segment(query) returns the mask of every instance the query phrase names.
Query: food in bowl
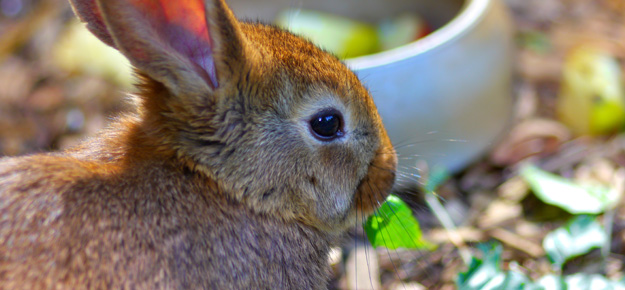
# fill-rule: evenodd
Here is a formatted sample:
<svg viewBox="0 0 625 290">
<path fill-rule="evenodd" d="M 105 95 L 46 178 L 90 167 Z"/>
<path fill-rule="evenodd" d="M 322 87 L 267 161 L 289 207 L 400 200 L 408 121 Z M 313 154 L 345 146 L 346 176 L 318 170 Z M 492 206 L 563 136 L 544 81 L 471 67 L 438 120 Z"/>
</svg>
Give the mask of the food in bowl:
<svg viewBox="0 0 625 290">
<path fill-rule="evenodd" d="M 430 33 L 430 29 L 425 20 L 415 13 L 403 13 L 398 16 L 386 18 L 376 23 L 360 21 L 330 13 L 312 10 L 300 9 L 288 9 L 281 12 L 275 21 L 277 25 L 297 34 L 307 38 L 317 45 L 327 50 L 340 58 L 345 59 L 371 54 L 401 46 L 419 39 Z"/>
</svg>

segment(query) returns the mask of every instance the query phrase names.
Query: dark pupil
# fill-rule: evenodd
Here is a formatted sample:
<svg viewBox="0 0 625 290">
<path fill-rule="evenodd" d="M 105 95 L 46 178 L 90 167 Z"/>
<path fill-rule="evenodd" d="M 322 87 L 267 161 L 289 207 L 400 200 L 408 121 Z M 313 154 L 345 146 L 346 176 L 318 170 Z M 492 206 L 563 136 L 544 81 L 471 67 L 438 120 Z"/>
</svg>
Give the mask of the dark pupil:
<svg viewBox="0 0 625 290">
<path fill-rule="evenodd" d="M 335 136 L 338 131 L 340 127 L 340 120 L 338 116 L 334 114 L 330 115 L 326 115 L 322 116 L 316 118 L 311 121 L 311 127 L 314 132 L 319 135 L 323 137 L 331 137 Z"/>
</svg>

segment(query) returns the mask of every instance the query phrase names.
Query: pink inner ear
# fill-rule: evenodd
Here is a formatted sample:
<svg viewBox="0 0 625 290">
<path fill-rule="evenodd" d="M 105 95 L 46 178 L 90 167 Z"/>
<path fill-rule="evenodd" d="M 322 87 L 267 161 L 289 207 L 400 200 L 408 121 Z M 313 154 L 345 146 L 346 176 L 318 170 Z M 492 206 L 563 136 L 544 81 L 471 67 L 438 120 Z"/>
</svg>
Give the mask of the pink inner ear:
<svg viewBox="0 0 625 290">
<path fill-rule="evenodd" d="M 203 0 L 131 0 L 132 4 L 144 15 L 164 45 L 168 45 L 183 56 L 187 58 L 193 63 L 201 68 L 199 72 L 209 83 L 214 89 L 218 87 L 213 51 L 213 43 L 210 36 Z M 137 56 L 142 55 L 141 51 L 130 52 Z"/>
</svg>

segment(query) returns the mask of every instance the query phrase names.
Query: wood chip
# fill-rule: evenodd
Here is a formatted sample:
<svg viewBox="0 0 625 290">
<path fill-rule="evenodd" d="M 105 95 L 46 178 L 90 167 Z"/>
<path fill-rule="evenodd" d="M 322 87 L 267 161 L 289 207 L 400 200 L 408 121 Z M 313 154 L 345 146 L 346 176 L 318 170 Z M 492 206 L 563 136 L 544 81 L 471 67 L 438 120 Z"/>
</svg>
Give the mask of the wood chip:
<svg viewBox="0 0 625 290">
<path fill-rule="evenodd" d="M 506 230 L 502 228 L 493 228 L 489 233 L 492 237 L 499 240 L 503 243 L 516 249 L 526 253 L 531 256 L 535 258 L 541 257 L 545 255 L 545 253 L 541 245 L 528 240 L 512 232 Z"/>
<path fill-rule="evenodd" d="M 478 242 L 484 240 L 484 235 L 483 231 L 475 228 L 464 227 L 460 227 L 455 229 L 454 235 L 460 237 L 461 240 L 465 242 Z M 450 239 L 450 234 L 447 230 L 441 229 L 434 229 L 426 234 L 427 240 L 437 244 L 447 243 L 451 242 Z"/>
<path fill-rule="evenodd" d="M 522 215 L 522 206 L 517 203 L 513 203 L 501 200 L 494 200 L 487 209 L 484 214 L 478 222 L 480 228 L 484 228 L 488 229 L 502 224 L 510 220 L 516 219 Z"/>
</svg>

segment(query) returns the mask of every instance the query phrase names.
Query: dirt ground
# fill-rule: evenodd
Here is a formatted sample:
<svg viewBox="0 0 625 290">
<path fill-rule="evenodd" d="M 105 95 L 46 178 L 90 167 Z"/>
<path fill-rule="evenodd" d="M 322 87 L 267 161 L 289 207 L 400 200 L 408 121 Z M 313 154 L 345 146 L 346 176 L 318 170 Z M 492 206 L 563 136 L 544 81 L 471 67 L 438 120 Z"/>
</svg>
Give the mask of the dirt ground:
<svg viewBox="0 0 625 290">
<path fill-rule="evenodd" d="M 540 243 L 546 233 L 561 225 L 570 215 L 545 205 L 528 193 L 527 185 L 518 178 L 517 171 L 520 163 L 529 161 L 548 171 L 567 177 L 589 172 L 610 176 L 625 169 L 625 135 L 618 133 L 592 137 L 576 135 L 556 118 L 555 107 L 560 91 L 564 58 L 574 47 L 589 43 L 603 48 L 615 57 L 622 68 L 625 63 L 625 0 L 507 0 L 516 28 L 516 59 L 514 93 L 515 103 L 514 124 L 506 138 L 481 159 L 450 179 L 438 191 L 448 212 L 458 213 L 456 236 L 461 242 L 451 243 L 448 232 L 441 228 L 423 202 L 423 195 L 417 191 L 407 195 L 429 240 L 438 244 L 438 250 L 431 252 L 421 251 L 369 249 L 362 240 L 362 232 L 355 233 L 354 240 L 358 247 L 349 246 L 335 253 L 333 288 L 348 288 L 348 277 L 362 275 L 352 263 L 367 259 L 365 266 L 368 284 L 387 289 L 455 289 L 454 282 L 458 273 L 467 269 L 459 253 L 474 250 L 474 244 L 495 239 L 503 244 L 504 268 L 512 261 L 528 276 L 535 279 L 552 271 Z M 108 120 L 127 108 L 125 92 L 131 90 L 126 83 L 105 74 L 81 74 L 67 69 L 58 64 L 54 48 L 74 17 L 65 0 L 0 0 L 0 155 L 15 155 L 67 148 L 106 125 Z M 620 278 L 624 263 L 625 207 L 620 206 L 615 212 L 610 255 L 600 273 L 612 278 Z M 596 255 L 592 254 L 566 264 L 565 273 L 587 271 Z M 361 283 L 358 288 L 370 289 Z"/>
</svg>

